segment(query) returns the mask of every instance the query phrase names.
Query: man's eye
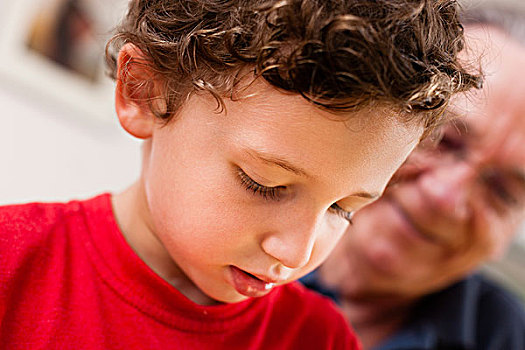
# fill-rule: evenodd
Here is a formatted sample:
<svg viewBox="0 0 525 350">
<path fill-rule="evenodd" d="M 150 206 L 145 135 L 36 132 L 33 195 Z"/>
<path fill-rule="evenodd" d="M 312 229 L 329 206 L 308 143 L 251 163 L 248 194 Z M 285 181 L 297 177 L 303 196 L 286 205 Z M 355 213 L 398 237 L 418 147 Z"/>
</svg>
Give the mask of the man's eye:
<svg viewBox="0 0 525 350">
<path fill-rule="evenodd" d="M 271 187 L 265 186 L 258 183 L 246 174 L 242 169 L 238 168 L 237 172 L 242 185 L 246 190 L 262 197 L 265 199 L 274 200 L 279 200 L 280 192 L 286 188 L 285 186 L 281 186 Z"/>
<path fill-rule="evenodd" d="M 499 199 L 506 204 L 512 206 L 518 205 L 520 201 L 516 197 L 513 192 L 506 183 L 505 178 L 500 174 L 493 170 L 489 170 L 482 173 L 482 178 L 488 189 L 493 194 Z"/>
<path fill-rule="evenodd" d="M 464 139 L 463 141 L 461 137 L 455 137 L 446 133 L 445 133 L 440 140 L 437 146 L 438 149 L 445 151 L 450 151 L 460 153 L 464 151 L 465 149 L 465 144 Z"/>
<path fill-rule="evenodd" d="M 351 224 L 353 224 L 353 222 L 352 220 L 355 212 L 353 211 L 347 211 L 343 209 L 336 203 L 335 203 L 330 206 L 329 210 L 340 216 L 346 220 Z"/>
</svg>

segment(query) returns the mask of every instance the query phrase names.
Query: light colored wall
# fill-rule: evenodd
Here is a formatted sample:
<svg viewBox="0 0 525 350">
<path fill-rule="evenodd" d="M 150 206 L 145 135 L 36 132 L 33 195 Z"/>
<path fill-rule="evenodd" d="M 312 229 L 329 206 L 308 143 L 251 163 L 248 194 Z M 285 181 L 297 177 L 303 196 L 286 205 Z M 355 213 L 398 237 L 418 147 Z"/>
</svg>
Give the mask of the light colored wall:
<svg viewBox="0 0 525 350">
<path fill-rule="evenodd" d="M 53 4 L 55 0 L 26 0 L 14 1 L 0 0 L 0 75 L 0 204 L 33 201 L 54 201 L 88 197 L 103 191 L 120 191 L 137 178 L 140 166 L 140 144 L 120 129 L 112 106 L 113 82 L 104 76 L 101 68 L 96 84 L 69 72 L 25 47 L 33 20 L 43 4 Z M 82 3 L 90 13 L 97 14 L 93 23 L 99 44 L 101 64 L 103 47 L 111 31 L 126 9 L 126 0 L 86 0 Z"/>
<path fill-rule="evenodd" d="M 75 115 L 51 104 L 45 103 L 33 94 L 26 95 L 23 88 L 14 89 L 0 80 L 0 200 L 0 204 L 41 200 L 50 201 L 91 196 L 102 191 L 119 191 L 129 184 L 138 176 L 140 151 L 139 142 L 128 136 L 119 126 L 116 117 L 108 115 L 107 121 L 90 121 L 84 116 Z"/>
<path fill-rule="evenodd" d="M 525 9 L 525 1 L 521 0 L 460 0 L 461 3 L 469 5 L 472 4 L 481 4 L 488 3 L 488 4 L 492 3 L 499 4 L 510 5 L 514 7 Z"/>
</svg>

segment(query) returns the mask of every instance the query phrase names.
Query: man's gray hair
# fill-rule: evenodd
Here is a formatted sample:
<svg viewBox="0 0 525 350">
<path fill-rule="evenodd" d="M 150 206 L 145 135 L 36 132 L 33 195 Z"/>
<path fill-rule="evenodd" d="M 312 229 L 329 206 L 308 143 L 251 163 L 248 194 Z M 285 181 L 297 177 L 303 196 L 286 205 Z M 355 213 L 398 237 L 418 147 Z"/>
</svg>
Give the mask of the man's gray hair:
<svg viewBox="0 0 525 350">
<path fill-rule="evenodd" d="M 473 25 L 477 24 L 487 26 L 493 26 L 503 30 L 516 40 L 525 46 L 525 7 L 516 3 L 514 6 L 511 2 L 489 1 L 478 1 L 480 0 L 463 3 L 462 23 L 466 25 Z"/>
</svg>

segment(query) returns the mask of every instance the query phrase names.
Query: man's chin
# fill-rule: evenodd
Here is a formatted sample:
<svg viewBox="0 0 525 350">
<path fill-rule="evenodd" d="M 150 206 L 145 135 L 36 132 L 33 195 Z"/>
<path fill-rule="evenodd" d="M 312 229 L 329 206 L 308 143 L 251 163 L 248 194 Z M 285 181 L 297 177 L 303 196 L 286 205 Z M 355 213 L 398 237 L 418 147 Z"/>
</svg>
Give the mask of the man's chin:
<svg viewBox="0 0 525 350">
<path fill-rule="evenodd" d="M 395 300 L 404 299 L 407 297 L 405 293 L 396 289 L 396 286 L 380 286 L 368 285 L 361 288 L 358 287 L 351 290 L 346 291 L 340 295 L 341 299 L 356 303 L 365 304 L 373 304 L 377 305 L 386 304 L 390 303 Z"/>
</svg>

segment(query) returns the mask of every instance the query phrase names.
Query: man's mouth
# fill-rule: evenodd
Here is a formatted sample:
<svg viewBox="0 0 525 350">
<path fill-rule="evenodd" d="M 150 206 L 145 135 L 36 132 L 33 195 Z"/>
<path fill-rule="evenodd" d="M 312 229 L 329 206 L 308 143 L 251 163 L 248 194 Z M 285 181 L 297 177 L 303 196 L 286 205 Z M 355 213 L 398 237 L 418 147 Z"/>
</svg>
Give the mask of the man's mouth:
<svg viewBox="0 0 525 350">
<path fill-rule="evenodd" d="M 403 207 L 393 198 L 388 198 L 388 200 L 392 206 L 398 213 L 401 217 L 404 222 L 405 226 L 406 226 L 404 232 L 430 243 L 439 243 L 439 240 L 415 221 L 413 219 L 409 212 Z"/>
</svg>

